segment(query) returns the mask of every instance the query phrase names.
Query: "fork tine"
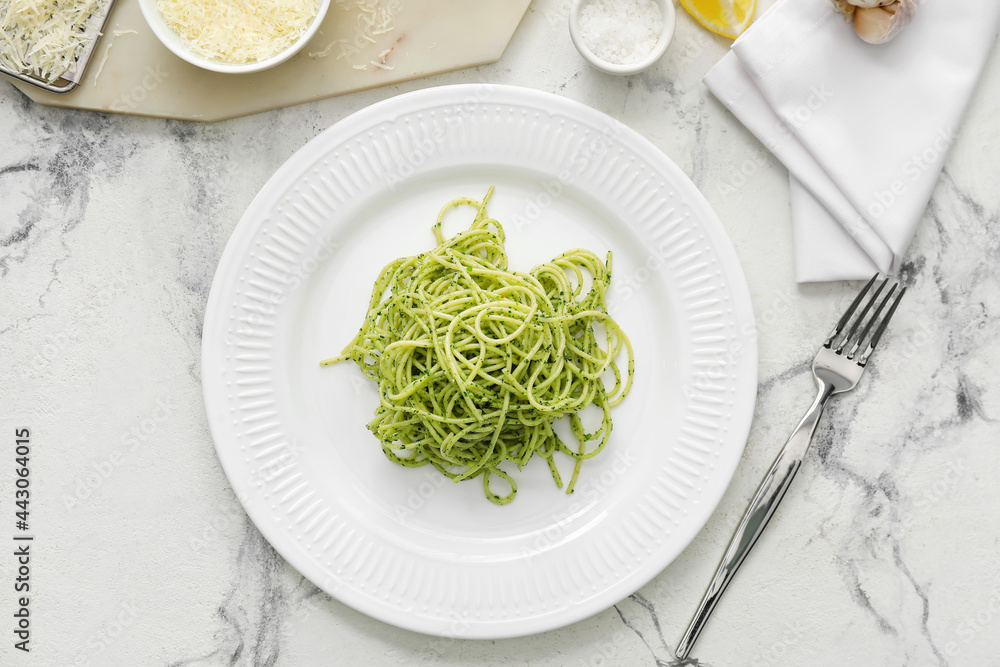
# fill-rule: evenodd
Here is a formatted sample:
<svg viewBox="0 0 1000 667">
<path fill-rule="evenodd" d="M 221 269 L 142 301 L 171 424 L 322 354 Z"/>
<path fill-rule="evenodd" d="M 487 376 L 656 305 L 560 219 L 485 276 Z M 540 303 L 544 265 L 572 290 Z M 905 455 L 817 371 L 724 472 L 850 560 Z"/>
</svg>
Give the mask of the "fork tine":
<svg viewBox="0 0 1000 667">
<path fill-rule="evenodd" d="M 871 341 L 867 347 L 864 353 L 858 362 L 859 365 L 864 366 L 881 338 L 888 324 L 895 312 L 898 305 L 906 291 L 907 287 L 903 287 L 900 291 L 882 322 L 875 331 Z"/>
<path fill-rule="evenodd" d="M 873 305 L 877 302 L 883 290 L 890 280 L 887 276 L 886 278 L 879 286 L 872 297 L 868 300 L 841 343 L 836 350 L 838 354 L 842 353 L 844 348 L 853 340 L 854 336 L 858 329 L 864 321 Z"/>
<path fill-rule="evenodd" d="M 839 320 L 834 330 L 825 342 L 823 346 L 830 348 L 832 344 L 837 338 L 851 318 L 860 303 L 879 276 L 877 272 L 855 298 L 847 310 Z"/>
<path fill-rule="evenodd" d="M 898 282 L 893 284 L 867 323 L 860 335 L 856 339 L 847 356 L 848 359 L 853 359 L 875 324 L 878 322 L 880 315 L 886 306 L 892 299 L 893 294 L 899 286 Z M 873 299 L 873 302 L 878 299 L 879 294 L 878 291 Z M 888 281 L 888 277 L 882 286 L 883 288 Z M 879 292 L 882 292 L 880 287 Z"/>
</svg>

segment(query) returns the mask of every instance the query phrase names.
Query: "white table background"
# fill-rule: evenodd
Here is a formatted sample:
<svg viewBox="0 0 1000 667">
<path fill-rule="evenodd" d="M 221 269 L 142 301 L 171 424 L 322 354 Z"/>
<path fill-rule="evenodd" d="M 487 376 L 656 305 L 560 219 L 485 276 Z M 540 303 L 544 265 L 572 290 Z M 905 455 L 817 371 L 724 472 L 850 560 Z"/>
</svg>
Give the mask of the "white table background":
<svg viewBox="0 0 1000 667">
<path fill-rule="evenodd" d="M 44 108 L 33 104 L 6 82 L 0 88 L 0 544 L 13 545 L 14 430 L 32 429 L 31 654 L 13 650 L 14 546 L 0 549 L 0 665 L 666 665 L 753 489 L 813 395 L 808 365 L 820 339 L 856 290 L 857 284 L 794 284 L 786 171 L 706 90 L 700 79 L 729 47 L 679 10 L 676 41 L 656 68 L 631 78 L 612 78 L 589 68 L 573 49 L 565 25 L 569 2 L 535 0 L 500 63 L 259 115 L 209 125 Z M 395 94 L 432 85 L 479 81 L 524 85 L 566 96 L 605 111 L 645 135 L 681 166 L 714 205 L 743 263 L 759 325 L 760 389 L 750 440 L 732 485 L 704 530 L 677 561 L 630 598 L 580 623 L 536 636 L 494 642 L 422 636 L 366 617 L 322 593 L 274 552 L 243 513 L 220 467 L 207 429 L 200 382 L 200 337 L 208 292 L 224 244 L 255 193 L 292 152 L 345 115 Z M 900 275 L 911 289 L 862 387 L 832 404 L 799 477 L 696 646 L 697 665 L 736 665 L 1000 665 L 1000 488 L 998 484 L 1000 395 L 994 376 L 1000 357 L 1000 158 L 1000 52 L 995 50 Z M 892 119 L 871 119 L 892 131 Z"/>
</svg>

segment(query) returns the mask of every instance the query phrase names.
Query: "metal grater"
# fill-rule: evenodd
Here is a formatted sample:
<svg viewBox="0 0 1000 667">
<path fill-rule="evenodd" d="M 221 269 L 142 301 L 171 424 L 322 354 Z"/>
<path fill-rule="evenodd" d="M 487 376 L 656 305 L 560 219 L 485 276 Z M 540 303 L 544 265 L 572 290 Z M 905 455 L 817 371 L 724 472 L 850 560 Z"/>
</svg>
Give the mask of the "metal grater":
<svg viewBox="0 0 1000 667">
<path fill-rule="evenodd" d="M 77 65 L 76 71 L 51 83 L 27 73 L 13 71 L 0 63 L 0 72 L 50 92 L 62 94 L 70 92 L 78 86 L 81 81 L 111 12 L 115 0 L 108 0 L 103 4 L 99 13 L 93 14 L 87 22 L 85 34 L 92 37 L 85 45 L 76 60 Z"/>
</svg>

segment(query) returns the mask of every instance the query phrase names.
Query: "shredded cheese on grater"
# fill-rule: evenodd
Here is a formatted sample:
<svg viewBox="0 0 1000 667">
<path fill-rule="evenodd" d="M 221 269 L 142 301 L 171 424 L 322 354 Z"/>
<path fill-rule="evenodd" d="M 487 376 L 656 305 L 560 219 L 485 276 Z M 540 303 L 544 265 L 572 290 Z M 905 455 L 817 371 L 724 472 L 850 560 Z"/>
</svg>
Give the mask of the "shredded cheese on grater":
<svg viewBox="0 0 1000 667">
<path fill-rule="evenodd" d="M 196 53 L 204 57 L 235 64 L 262 61 L 274 56 L 289 47 L 310 25 L 318 13 L 319 0 L 158 0 L 157 7 L 169 27 L 180 36 L 183 42 Z"/>
<path fill-rule="evenodd" d="M 87 24 L 91 17 L 100 13 L 105 4 L 104 0 L 0 0 L 0 63 L 11 70 L 30 75 L 50 83 L 77 71 L 77 59 L 83 49 L 99 33 Z"/>
</svg>

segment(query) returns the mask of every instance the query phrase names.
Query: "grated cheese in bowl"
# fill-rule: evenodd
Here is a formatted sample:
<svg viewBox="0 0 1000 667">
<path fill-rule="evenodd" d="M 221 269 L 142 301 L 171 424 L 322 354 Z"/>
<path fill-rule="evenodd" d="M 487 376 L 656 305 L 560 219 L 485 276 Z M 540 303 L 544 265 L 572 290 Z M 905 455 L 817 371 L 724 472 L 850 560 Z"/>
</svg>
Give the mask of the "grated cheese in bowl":
<svg viewBox="0 0 1000 667">
<path fill-rule="evenodd" d="M 265 61 L 286 50 L 302 36 L 317 17 L 320 5 L 319 0 L 157 0 L 157 8 L 167 24 L 193 52 L 203 57 L 231 64 L 239 64 Z"/>
<path fill-rule="evenodd" d="M 76 73 L 79 56 L 83 50 L 98 34 L 97 29 L 91 25 L 91 18 L 100 15 L 107 0 L 0 0 L 0 64 L 12 71 L 32 76 L 50 84 Z"/>
</svg>

